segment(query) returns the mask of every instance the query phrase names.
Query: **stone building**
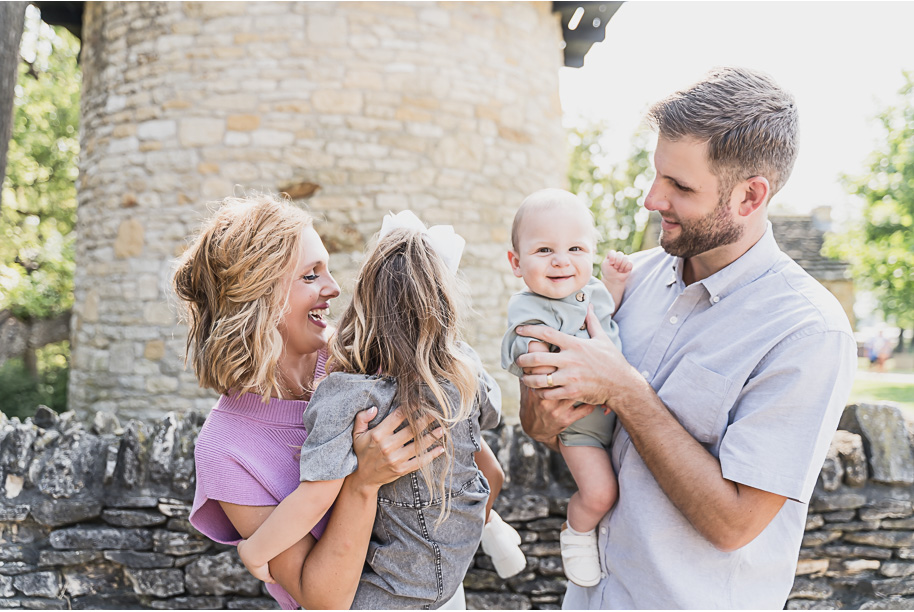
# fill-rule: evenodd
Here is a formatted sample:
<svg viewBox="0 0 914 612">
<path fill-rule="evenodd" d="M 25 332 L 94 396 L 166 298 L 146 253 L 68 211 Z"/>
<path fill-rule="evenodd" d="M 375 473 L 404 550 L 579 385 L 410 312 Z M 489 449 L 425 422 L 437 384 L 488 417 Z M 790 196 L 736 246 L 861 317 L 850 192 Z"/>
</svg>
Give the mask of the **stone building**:
<svg viewBox="0 0 914 612">
<path fill-rule="evenodd" d="M 208 408 L 212 399 L 183 365 L 185 336 L 169 286 L 174 261 L 211 208 L 211 203 L 230 195 L 256 191 L 285 192 L 308 207 L 319 219 L 317 227 L 331 252 L 334 272 L 345 293 L 335 304 L 340 311 L 365 246 L 387 212 L 411 208 L 428 223 L 450 223 L 469 241 L 462 263 L 477 314 L 467 334 L 505 390 L 508 414 L 516 413 L 517 384 L 498 368 L 497 355 L 508 297 L 520 287 L 505 262 L 511 216 L 524 195 L 537 188 L 565 185 L 565 143 L 558 92 L 558 68 L 578 64 L 593 40 L 602 40 L 606 23 L 620 3 L 260 2 L 88 2 L 42 4 L 44 20 L 77 28 L 82 40 L 83 96 L 74 318 L 71 337 L 70 404 L 77 411 L 108 410 L 125 418 Z M 584 16 L 578 29 L 567 26 L 579 4 Z"/>
</svg>

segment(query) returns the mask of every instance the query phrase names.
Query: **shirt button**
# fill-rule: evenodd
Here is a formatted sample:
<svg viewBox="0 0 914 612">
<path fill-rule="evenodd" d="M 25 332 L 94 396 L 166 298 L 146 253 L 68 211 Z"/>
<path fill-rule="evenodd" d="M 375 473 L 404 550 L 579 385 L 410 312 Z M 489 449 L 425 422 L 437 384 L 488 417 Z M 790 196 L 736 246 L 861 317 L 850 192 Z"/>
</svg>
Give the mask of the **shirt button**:
<svg viewBox="0 0 914 612">
<path fill-rule="evenodd" d="M 720 301 L 720 297 L 716 295 L 711 298 L 711 302 L 713 303 L 717 303 Z"/>
<path fill-rule="evenodd" d="M 646 380 L 649 376 L 649 372 L 646 370 L 641 372 L 641 374 Z"/>
<path fill-rule="evenodd" d="M 576 300 L 579 302 L 583 302 L 585 299 L 585 293 L 583 292 L 579 292 L 576 296 Z"/>
<path fill-rule="evenodd" d="M 676 316 L 672 316 L 671 318 L 670 316 L 669 322 L 672 324 L 676 324 L 678 321 L 678 317 Z"/>
<path fill-rule="evenodd" d="M 605 535 L 607 533 L 607 529 L 604 527 L 603 526 L 600 530 L 601 534 Z"/>
</svg>

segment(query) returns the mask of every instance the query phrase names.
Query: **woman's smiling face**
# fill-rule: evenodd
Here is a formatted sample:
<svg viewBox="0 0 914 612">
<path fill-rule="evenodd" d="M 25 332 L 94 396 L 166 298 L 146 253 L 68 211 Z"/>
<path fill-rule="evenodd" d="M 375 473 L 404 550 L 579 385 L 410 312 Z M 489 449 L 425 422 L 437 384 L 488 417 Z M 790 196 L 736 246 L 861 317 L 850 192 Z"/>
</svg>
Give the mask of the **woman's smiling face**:
<svg viewBox="0 0 914 612">
<path fill-rule="evenodd" d="M 289 288 L 288 308 L 278 328 L 283 340 L 286 352 L 295 355 L 303 355 L 312 353 L 326 346 L 329 336 L 327 317 L 329 313 L 329 300 L 340 295 L 340 289 L 330 272 L 328 265 L 329 255 L 315 229 L 310 225 L 303 230 L 300 249 L 301 255 L 294 269 L 292 277 L 286 281 Z"/>
</svg>

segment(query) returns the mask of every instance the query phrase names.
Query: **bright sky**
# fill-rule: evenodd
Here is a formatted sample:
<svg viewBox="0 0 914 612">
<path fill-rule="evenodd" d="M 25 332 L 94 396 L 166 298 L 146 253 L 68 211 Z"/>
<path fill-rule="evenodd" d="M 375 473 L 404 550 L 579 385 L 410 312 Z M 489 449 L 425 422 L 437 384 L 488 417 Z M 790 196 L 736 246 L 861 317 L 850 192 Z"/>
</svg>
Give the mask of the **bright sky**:
<svg viewBox="0 0 914 612">
<path fill-rule="evenodd" d="M 628 157 L 631 135 L 649 104 L 698 79 L 715 65 L 739 65 L 762 70 L 795 95 L 800 110 L 801 144 L 798 160 L 788 184 L 773 198 L 772 208 L 786 213 L 804 213 L 819 205 L 831 205 L 836 221 L 845 218 L 859 207 L 855 199 L 845 194 L 837 178 L 842 173 L 862 173 L 866 159 L 878 142 L 879 130 L 873 117 L 883 105 L 894 102 L 894 95 L 903 83 L 902 70 L 914 70 L 914 45 L 910 36 L 914 18 L 914 2 L 639 2 L 624 3 L 606 27 L 606 40 L 590 49 L 582 69 L 564 68 L 560 70 L 561 100 L 568 120 L 577 115 L 609 121 L 612 162 Z"/>
</svg>

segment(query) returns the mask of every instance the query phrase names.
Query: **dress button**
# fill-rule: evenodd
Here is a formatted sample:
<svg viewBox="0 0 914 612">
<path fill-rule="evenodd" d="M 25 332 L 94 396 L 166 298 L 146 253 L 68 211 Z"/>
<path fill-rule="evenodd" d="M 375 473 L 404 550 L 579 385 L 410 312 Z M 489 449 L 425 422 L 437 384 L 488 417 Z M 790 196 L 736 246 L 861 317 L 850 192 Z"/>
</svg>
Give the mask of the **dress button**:
<svg viewBox="0 0 914 612">
<path fill-rule="evenodd" d="M 585 296 L 586 297 L 584 292 L 580 292 L 576 295 L 576 299 L 578 302 L 582 302 L 585 300 Z"/>
<path fill-rule="evenodd" d="M 669 322 L 672 324 L 676 324 L 678 321 L 678 317 L 676 316 L 672 316 L 671 318 L 670 316 Z"/>
</svg>

